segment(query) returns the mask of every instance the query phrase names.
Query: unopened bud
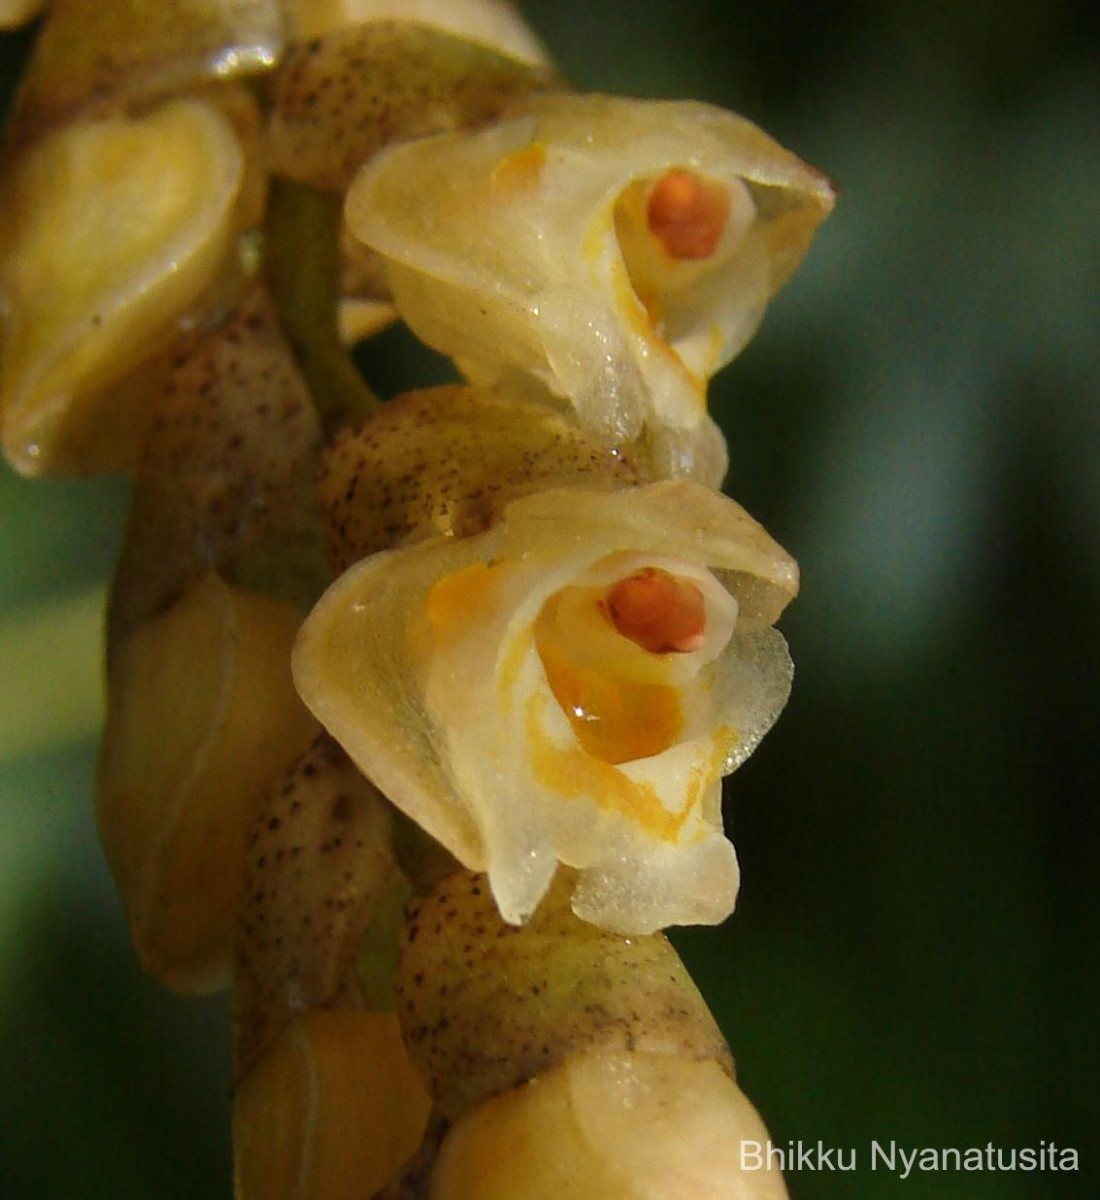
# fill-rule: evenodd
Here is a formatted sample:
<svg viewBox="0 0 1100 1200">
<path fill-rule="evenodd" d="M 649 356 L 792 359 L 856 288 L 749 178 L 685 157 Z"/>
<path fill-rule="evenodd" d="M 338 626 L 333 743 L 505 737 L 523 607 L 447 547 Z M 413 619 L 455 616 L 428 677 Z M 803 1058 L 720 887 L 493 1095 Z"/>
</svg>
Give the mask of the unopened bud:
<svg viewBox="0 0 1100 1200">
<path fill-rule="evenodd" d="M 312 1011 L 295 1020 L 239 1085 L 234 1103 L 235 1194 L 238 1200 L 363 1200 L 385 1187 L 416 1152 L 422 1140 L 430 1108 L 429 1099 L 404 1050 L 396 1019 L 391 1015 L 344 1009 Z"/>
<path fill-rule="evenodd" d="M 787 1200 L 781 1172 L 765 1162 L 755 1166 L 742 1155 L 743 1146 L 760 1146 L 769 1136 L 759 1116 L 739 1087 L 716 1063 L 645 1052 L 591 1053 L 570 1059 L 515 1090 L 493 1098 L 462 1118 L 444 1141 L 431 1181 L 430 1200 L 663 1200 Z"/>
<path fill-rule="evenodd" d="M 398 1011 L 412 1060 L 420 1067 L 443 1114 L 456 1117 L 495 1095 L 578 1056 L 643 1051 L 721 1063 L 721 1070 L 733 1070 L 725 1043 L 705 1003 L 667 939 L 661 935 L 622 937 L 575 918 L 569 907 L 570 882 L 560 879 L 527 925 L 517 928 L 502 921 L 484 876 L 459 872 L 409 908 L 397 979 Z"/>
<path fill-rule="evenodd" d="M 151 420 L 149 397 L 140 389 L 119 389 L 118 380 L 176 338 L 229 268 L 238 234 L 238 203 L 245 175 L 245 160 L 230 121 L 211 105 L 179 100 L 132 121 L 121 118 L 79 122 L 50 135 L 16 163 L 0 202 L 0 237 L 6 251 L 0 269 L 3 320 L 0 324 L 0 390 L 4 451 L 18 471 L 32 475 L 53 471 L 118 470 L 132 465 Z"/>
<path fill-rule="evenodd" d="M 344 191 L 364 161 L 388 144 L 488 122 L 531 93 L 546 88 L 553 78 L 549 70 L 516 60 L 443 31 L 402 20 L 388 20 L 344 28 L 290 47 L 273 80 L 269 163 L 276 174 L 329 191 Z"/>
<path fill-rule="evenodd" d="M 522 495 L 555 486 L 621 487 L 638 481 L 638 470 L 629 459 L 597 446 L 564 416 L 543 405 L 510 399 L 459 386 L 446 386 L 403 394 L 384 406 L 359 429 L 342 433 L 323 457 L 321 489 L 329 545 L 338 571 L 374 552 L 435 537 L 464 538 L 485 531 L 508 503 Z"/>
<path fill-rule="evenodd" d="M 377 22 L 400 21 L 444 31 L 453 36 L 487 47 L 517 60 L 534 64 L 546 64 L 548 60 L 545 48 L 510 0 L 284 0 L 295 38 L 305 40 L 317 38 L 333 31 Z"/>
<path fill-rule="evenodd" d="M 211 990 L 227 983 L 236 927 L 246 843 L 266 791 L 316 735 L 317 725 L 294 693 L 289 670 L 290 649 L 301 617 L 297 610 L 232 587 L 210 573 L 163 614 L 151 620 L 118 645 L 112 660 L 109 706 L 101 763 L 98 814 L 101 838 L 129 914 L 135 947 L 145 969 L 167 985 L 189 991 Z"/>
<path fill-rule="evenodd" d="M 338 1004 L 357 1007 L 365 1000 L 357 969 L 361 943 L 391 892 L 399 892 L 398 909 L 406 892 L 393 860 L 390 810 L 381 797 L 331 740 L 321 735 L 272 791 L 249 837 L 235 964 L 237 1058 L 239 1071 L 245 1071 L 290 1019 L 307 1009 Z M 395 927 L 388 930 L 395 961 L 397 936 Z"/>
<path fill-rule="evenodd" d="M 315 483 L 321 436 L 318 419 L 267 296 L 254 288 L 230 320 L 195 337 L 177 354 L 156 398 L 154 421 L 136 468 L 134 498 L 111 601 L 110 634 L 112 642 L 162 610 L 205 573 L 213 569 L 229 581 L 307 609 L 329 581 Z"/>
<path fill-rule="evenodd" d="M 55 0 L 33 49 L 7 132 L 8 145 L 24 145 L 75 116 L 116 113 L 173 95 L 264 71 L 277 59 L 283 44 L 282 0 Z M 27 0 L 13 0 L 17 9 L 29 7 Z"/>
</svg>

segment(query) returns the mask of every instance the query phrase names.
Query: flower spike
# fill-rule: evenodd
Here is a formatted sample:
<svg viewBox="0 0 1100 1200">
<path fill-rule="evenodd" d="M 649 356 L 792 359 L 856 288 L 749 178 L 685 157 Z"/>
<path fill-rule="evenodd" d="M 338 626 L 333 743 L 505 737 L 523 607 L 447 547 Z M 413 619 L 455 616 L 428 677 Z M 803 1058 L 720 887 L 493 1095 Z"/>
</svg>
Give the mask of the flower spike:
<svg viewBox="0 0 1100 1200">
<path fill-rule="evenodd" d="M 21 473 L 129 471 L 134 498 L 108 610 L 106 714 L 96 819 L 141 965 L 163 985 L 194 993 L 232 986 L 234 1196 L 254 1200 L 787 1200 L 779 1172 L 742 1166 L 741 1146 L 768 1133 L 737 1084 L 731 1050 L 662 928 L 722 921 L 736 904 L 740 866 L 722 825 L 722 780 L 752 752 L 787 702 L 793 668 L 776 621 L 799 588 L 797 563 L 720 488 L 729 457 L 705 400 L 710 377 L 744 347 L 835 201 L 831 184 L 744 119 L 706 105 L 571 94 L 512 0 L 0 0 L 0 28 L 49 10 L 35 34 L 0 154 L 0 445 Z M 465 384 L 408 391 L 383 403 L 345 349 L 398 318 L 460 368 Z"/>
</svg>

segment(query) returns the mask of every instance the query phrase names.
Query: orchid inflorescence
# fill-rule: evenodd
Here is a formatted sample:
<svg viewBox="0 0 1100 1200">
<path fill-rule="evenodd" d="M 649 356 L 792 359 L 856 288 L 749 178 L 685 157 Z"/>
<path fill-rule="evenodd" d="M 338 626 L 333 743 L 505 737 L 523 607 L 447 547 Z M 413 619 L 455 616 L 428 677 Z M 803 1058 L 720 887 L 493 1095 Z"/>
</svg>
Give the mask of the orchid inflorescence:
<svg viewBox="0 0 1100 1200">
<path fill-rule="evenodd" d="M 712 1016 L 662 932 L 669 925 L 721 922 L 734 908 L 740 874 L 721 822 L 721 780 L 750 754 L 786 703 L 792 666 L 775 622 L 798 588 L 797 564 L 720 486 L 726 447 L 706 408 L 707 380 L 744 346 L 834 202 L 830 183 L 743 119 L 702 104 L 640 101 L 570 92 L 517 12 L 501 0 L 55 0 L 45 16 L 8 128 L 0 209 L 0 386 L 4 454 L 24 474 L 129 471 L 133 506 L 108 611 L 108 714 L 100 768 L 99 828 L 144 968 L 179 991 L 235 991 L 237 1196 L 462 1200 L 785 1196 L 776 1172 L 742 1173 L 737 1145 L 763 1134 Z M 466 382 L 377 400 L 344 349 L 398 319 L 458 365 Z M 16 2 L 0 18 L 13 24 L 36 7 Z"/>
</svg>

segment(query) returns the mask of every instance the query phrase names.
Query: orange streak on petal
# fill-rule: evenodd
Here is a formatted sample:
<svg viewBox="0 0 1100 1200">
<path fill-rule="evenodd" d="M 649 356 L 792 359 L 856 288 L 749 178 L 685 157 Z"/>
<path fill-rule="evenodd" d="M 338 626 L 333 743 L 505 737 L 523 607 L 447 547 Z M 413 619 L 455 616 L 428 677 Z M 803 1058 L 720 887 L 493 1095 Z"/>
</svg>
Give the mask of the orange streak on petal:
<svg viewBox="0 0 1100 1200">
<path fill-rule="evenodd" d="M 662 803 L 656 789 L 652 784 L 633 781 L 610 764 L 587 753 L 578 746 L 560 747 L 551 742 L 543 730 L 543 713 L 549 698 L 544 694 L 534 694 L 529 700 L 525 716 L 532 768 L 536 778 L 542 785 L 566 800 L 587 800 L 602 808 L 618 812 L 659 840 L 676 842 L 699 800 L 699 790 L 694 780 L 689 783 L 685 805 L 679 813 L 670 812 Z"/>
<path fill-rule="evenodd" d="M 497 164 L 492 173 L 491 181 L 494 188 L 506 191 L 520 191 L 531 190 L 539 184 L 547 159 L 546 145 L 539 142 L 533 142 L 528 145 L 505 156 Z"/>
<path fill-rule="evenodd" d="M 431 589 L 426 601 L 426 616 L 436 638 L 445 643 L 457 641 L 490 605 L 493 591 L 500 578 L 499 570 L 482 563 L 476 563 L 442 577 Z"/>
</svg>

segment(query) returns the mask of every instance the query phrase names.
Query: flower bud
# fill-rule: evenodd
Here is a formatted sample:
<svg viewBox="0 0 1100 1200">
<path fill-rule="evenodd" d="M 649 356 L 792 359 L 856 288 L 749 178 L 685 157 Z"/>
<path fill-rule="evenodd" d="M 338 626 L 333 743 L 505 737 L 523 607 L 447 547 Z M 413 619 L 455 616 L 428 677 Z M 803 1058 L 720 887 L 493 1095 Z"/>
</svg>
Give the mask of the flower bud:
<svg viewBox="0 0 1100 1200">
<path fill-rule="evenodd" d="M 596 446 L 567 419 L 550 408 L 456 386 L 445 386 L 403 394 L 385 405 L 356 431 L 344 430 L 323 457 L 320 490 L 331 552 L 338 571 L 377 551 L 434 537 L 463 538 L 486 531 L 507 504 L 523 495 L 549 487 L 571 485 L 607 488 L 639 482 L 638 472 L 629 459 Z"/>
<path fill-rule="evenodd" d="M 294 1016 L 312 1007 L 361 1007 L 364 999 L 356 970 L 360 946 L 388 892 L 405 890 L 393 860 L 390 808 L 330 739 L 319 737 L 270 794 L 249 837 L 235 964 L 237 1069 L 243 1074 Z"/>
<path fill-rule="evenodd" d="M 346 214 L 354 235 L 387 258 L 397 309 L 422 340 L 455 359 L 473 382 L 486 385 L 518 371 L 575 406 L 582 425 L 615 445 L 638 437 L 646 423 L 692 430 L 704 416 L 706 382 L 750 340 L 767 306 L 804 254 L 817 226 L 833 206 L 830 183 L 742 118 L 702 104 L 634 101 L 598 96 L 544 95 L 532 97 L 521 112 L 486 129 L 445 134 L 389 149 L 367 164 L 350 189 Z"/>
<path fill-rule="evenodd" d="M 786 1200 L 787 1193 L 780 1170 L 744 1159 L 743 1148 L 767 1143 L 768 1132 L 746 1096 L 717 1063 L 644 1052 L 587 1054 L 572 1058 L 514 1090 L 491 1099 L 462 1118 L 445 1138 L 432 1177 L 428 1200 L 680 1200 Z"/>
<path fill-rule="evenodd" d="M 14 29 L 29 22 L 45 7 L 46 0 L 0 0 L 0 29 Z"/>
<path fill-rule="evenodd" d="M 566 1062 L 588 1055 L 641 1051 L 716 1062 L 732 1072 L 727 1047 L 703 1000 L 667 939 L 660 935 L 627 938 L 582 922 L 569 911 L 569 884 L 559 879 L 532 920 L 520 929 L 501 922 L 484 876 L 460 872 L 443 881 L 430 895 L 414 902 L 408 909 L 397 976 L 398 1011 L 411 1057 L 422 1073 L 441 1112 L 453 1120 L 492 1097 Z"/>
<path fill-rule="evenodd" d="M 332 31 L 375 22 L 400 20 L 444 31 L 452 35 L 490 48 L 503 55 L 525 62 L 544 65 L 549 63 L 545 49 L 510 0 L 285 0 L 296 39 L 308 40 L 323 36 Z"/>
<path fill-rule="evenodd" d="M 690 481 L 680 480 L 611 492 L 556 487 L 514 500 L 483 535 L 437 539 L 374 555 L 347 571 L 324 595 L 303 627 L 293 658 L 296 683 L 305 702 L 383 793 L 468 867 L 487 871 L 500 912 L 513 924 L 531 916 L 560 862 L 579 870 L 573 910 L 588 920 L 623 932 L 644 933 L 672 924 L 718 922 L 732 911 L 739 882 L 735 855 L 721 828 L 720 779 L 749 755 L 784 706 L 792 672 L 784 641 L 771 625 L 797 589 L 797 567 L 737 504 Z"/>
<path fill-rule="evenodd" d="M 135 470 L 134 500 L 111 599 L 110 638 L 112 644 L 174 601 L 185 589 L 211 570 L 244 587 L 308 610 L 329 580 L 314 482 L 321 438 L 318 420 L 265 293 L 255 288 L 229 322 L 191 338 L 174 356 L 173 364 L 152 403 L 153 423 Z"/>
<path fill-rule="evenodd" d="M 317 725 L 294 694 L 288 668 L 290 649 L 301 617 L 297 610 L 228 585 L 211 573 L 190 588 L 178 602 L 119 643 L 112 657 L 108 713 L 101 762 L 98 813 L 101 840 L 128 910 L 135 947 L 145 969 L 167 985 L 187 991 L 211 990 L 227 982 L 236 927 L 247 840 L 266 791 L 317 734 Z"/>
<path fill-rule="evenodd" d="M 552 77 L 548 70 L 504 56 L 494 50 L 446 32 L 401 19 L 351 26 L 290 47 L 274 76 L 268 158 L 274 173 L 326 190 L 344 192 L 362 163 L 387 144 L 487 122 L 534 91 L 544 88 Z"/>
<path fill-rule="evenodd" d="M 239 1084 L 234 1100 L 235 1197 L 239 1200 L 359 1200 L 371 1196 L 390 1183 L 422 1143 L 431 1103 L 405 1052 L 395 1016 L 340 1008 L 311 1011 L 296 1019 Z"/>
<path fill-rule="evenodd" d="M 231 124 L 218 110 L 196 101 L 177 101 L 139 118 L 76 122 L 41 141 L 16 163 L 0 203 L 0 311 L 0 400 L 5 454 L 21 472 L 113 470 L 131 465 L 150 420 L 147 391 L 118 387 L 119 380 L 177 337 L 182 323 L 195 317 L 233 260 L 245 163 Z"/>
<path fill-rule="evenodd" d="M 78 114 L 85 116 L 116 114 L 129 103 L 155 101 L 200 86 L 262 71 L 271 66 L 281 52 L 283 32 L 280 0 L 52 0 L 49 15 L 35 44 L 6 134 L 9 147 L 23 146 Z"/>
</svg>

